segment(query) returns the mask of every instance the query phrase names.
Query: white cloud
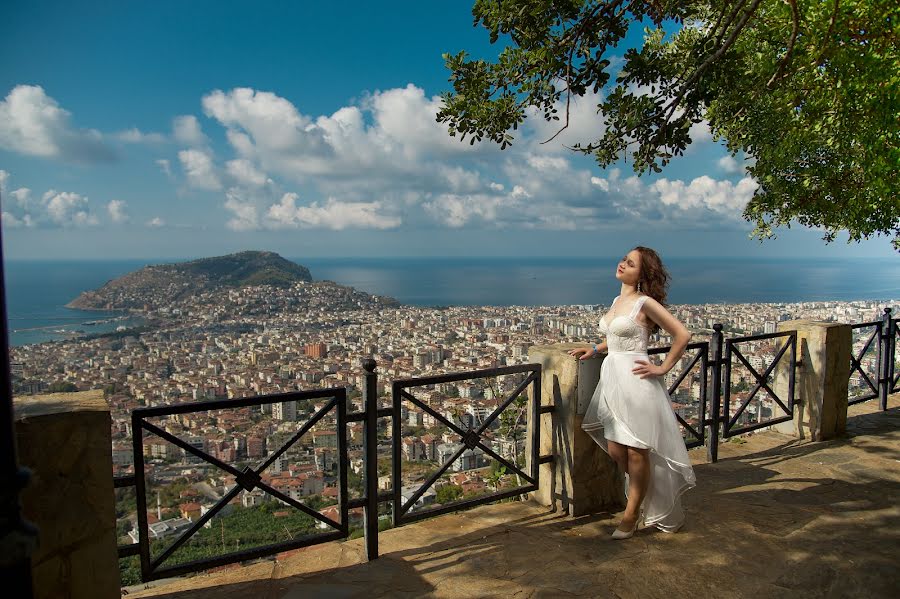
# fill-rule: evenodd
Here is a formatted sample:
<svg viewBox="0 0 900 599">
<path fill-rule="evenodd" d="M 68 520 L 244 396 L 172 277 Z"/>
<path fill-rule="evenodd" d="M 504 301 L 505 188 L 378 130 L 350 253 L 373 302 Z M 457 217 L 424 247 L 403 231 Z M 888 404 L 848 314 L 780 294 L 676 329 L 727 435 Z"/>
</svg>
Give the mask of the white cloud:
<svg viewBox="0 0 900 599">
<path fill-rule="evenodd" d="M 121 200 L 111 200 L 107 205 L 107 210 L 110 218 L 113 223 L 119 224 L 127 222 L 129 218 L 125 211 L 126 209 L 127 203 Z"/>
<path fill-rule="evenodd" d="M 427 96 L 421 88 L 412 85 L 364 95 L 363 100 L 320 116 L 305 114 L 287 99 L 273 93 L 244 88 L 211 91 L 202 98 L 203 113 L 222 126 L 232 154 L 218 163 L 195 117 L 179 117 L 175 136 L 190 147 L 177 155 L 191 187 L 225 191 L 226 227 L 236 231 L 313 227 L 336 230 L 351 228 L 389 229 L 401 226 L 476 226 L 565 229 L 595 229 L 613 226 L 642 226 L 650 221 L 658 226 L 701 218 L 704 223 L 735 222 L 756 186 L 751 182 L 734 184 L 709 177 L 691 180 L 626 178 L 616 169 L 600 172 L 590 158 L 568 152 L 563 145 L 599 137 L 605 125 L 595 111 L 600 95 L 577 99 L 570 108 L 571 126 L 550 144 L 540 144 L 558 130 L 562 122 L 547 123 L 535 112 L 518 131 L 515 145 L 503 152 L 491 141 L 471 146 L 449 136 L 445 126 L 434 121 L 441 99 Z M 693 130 L 696 142 L 710 139 L 707 124 L 699 122 Z"/>
<path fill-rule="evenodd" d="M 531 194 L 523 187 L 519 185 L 515 185 L 511 193 L 510 192 L 510 197 L 517 200 L 520 199 L 526 199 L 531 197 Z"/>
<path fill-rule="evenodd" d="M 23 218 L 18 218 L 9 212 L 3 211 L 0 215 L 2 218 L 2 225 L 7 228 L 18 228 L 30 226 L 30 219 L 27 215 Z"/>
<path fill-rule="evenodd" d="M 8 180 L 9 180 L 10 176 L 9 172 L 4 170 L 0 169 L 0 192 L 5 193 Z"/>
<path fill-rule="evenodd" d="M 252 202 L 241 197 L 239 190 L 235 189 L 230 189 L 226 194 L 227 199 L 224 206 L 233 216 L 225 225 L 230 229 L 236 231 L 246 231 L 259 229 L 259 220 L 256 205 Z"/>
<path fill-rule="evenodd" d="M 503 208 L 516 202 L 508 196 L 502 196 L 482 194 L 461 195 L 455 194 L 441 194 L 431 200 L 423 204 L 424 210 L 438 222 L 452 228 L 460 228 L 474 219 L 495 223 L 500 215 Z"/>
<path fill-rule="evenodd" d="M 315 201 L 308 206 L 296 206 L 297 194 L 288 193 L 281 198 L 280 202 L 271 206 L 267 213 L 267 218 L 273 227 L 278 228 L 286 227 L 317 228 L 340 230 L 351 228 L 374 229 L 389 229 L 398 227 L 402 222 L 399 217 L 382 214 L 382 204 L 378 202 L 343 202 L 331 197 L 322 205 Z"/>
<path fill-rule="evenodd" d="M 190 149 L 179 151 L 178 156 L 190 186 L 200 189 L 213 190 L 219 190 L 223 187 L 215 168 L 211 155 L 206 150 Z"/>
<path fill-rule="evenodd" d="M 704 120 L 697 123 L 693 123 L 690 127 L 688 132 L 692 142 L 692 147 L 694 144 L 713 141 L 713 137 L 707 121 Z"/>
<path fill-rule="evenodd" d="M 160 228 L 165 226 L 165 221 L 160 217 L 154 217 L 145 223 L 147 227 L 154 228 Z"/>
<path fill-rule="evenodd" d="M 254 166 L 249 160 L 243 159 L 237 159 L 226 162 L 226 168 L 227 172 L 231 178 L 241 185 L 251 187 L 261 187 L 272 181 L 265 174 Z"/>
<path fill-rule="evenodd" d="M 117 133 L 115 138 L 127 143 L 143 143 L 156 144 L 163 143 L 167 141 L 165 136 L 159 133 L 146 133 L 142 132 L 137 128 L 131 128 L 131 129 Z"/>
<path fill-rule="evenodd" d="M 10 192 L 7 194 L 20 208 L 27 209 L 31 201 L 31 190 L 27 188 L 20 188 Z"/>
<path fill-rule="evenodd" d="M 154 162 L 160 167 L 161 170 L 166 176 L 171 178 L 172 174 L 171 172 L 170 161 L 166 159 L 159 159 Z"/>
<path fill-rule="evenodd" d="M 740 180 L 737 184 L 733 184 L 729 181 L 717 181 L 705 175 L 694 179 L 688 185 L 683 181 L 670 181 L 666 179 L 659 179 L 650 186 L 651 190 L 659 194 L 659 199 L 664 205 L 677 207 L 682 210 L 689 210 L 697 208 L 703 208 L 731 217 L 739 216 L 748 202 L 752 197 L 758 186 L 752 178 L 746 177 Z"/>
<path fill-rule="evenodd" d="M 724 156 L 717 161 L 718 167 L 724 172 L 730 174 L 736 174 L 744 172 L 743 166 L 732 156 Z"/>
<path fill-rule="evenodd" d="M 604 191 L 609 191 L 609 185 L 606 180 L 599 177 L 592 176 L 590 180 L 592 185 L 594 185 L 598 187 Z"/>
<path fill-rule="evenodd" d="M 173 118 L 173 133 L 174 137 L 177 141 L 190 147 L 202 147 L 208 145 L 208 139 L 203 133 L 198 120 L 194 115 L 183 115 Z"/>
<path fill-rule="evenodd" d="M 46 94 L 41 86 L 17 85 L 0 104 L 0 147 L 23 154 L 49 158 L 58 158 L 66 161 L 89 163 L 110 161 L 115 159 L 115 154 L 103 141 L 100 132 L 89 129 L 75 129 L 70 122 L 70 113 L 60 107 L 54 99 Z"/>
<path fill-rule="evenodd" d="M 51 189 L 42 196 L 42 203 L 45 208 L 47 216 L 52 223 L 65 227 L 87 227 L 99 224 L 98 219 L 89 212 L 89 202 L 88 198 L 72 192 L 57 192 Z"/>
</svg>

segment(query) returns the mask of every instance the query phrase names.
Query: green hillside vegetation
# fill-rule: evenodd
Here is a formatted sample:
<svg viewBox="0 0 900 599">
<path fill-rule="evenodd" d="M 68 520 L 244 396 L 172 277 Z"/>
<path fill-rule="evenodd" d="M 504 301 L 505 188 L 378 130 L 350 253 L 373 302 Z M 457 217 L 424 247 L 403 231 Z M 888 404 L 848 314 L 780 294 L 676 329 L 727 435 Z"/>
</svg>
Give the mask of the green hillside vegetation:
<svg viewBox="0 0 900 599">
<path fill-rule="evenodd" d="M 292 262 L 273 252 L 247 251 L 229 255 L 202 259 L 181 263 L 148 266 L 110 281 L 98 289 L 84 292 L 67 305 L 71 308 L 88 310 L 105 309 L 123 310 L 142 309 L 146 306 L 158 307 L 206 292 L 224 288 L 267 285 L 285 288 L 299 282 L 312 282 L 312 276 L 307 268 Z"/>
<path fill-rule="evenodd" d="M 292 262 L 273 252 L 247 251 L 219 257 L 206 258 L 184 263 L 167 265 L 156 267 L 158 269 L 208 277 L 220 284 L 228 286 L 270 285 L 277 286 L 288 286 L 299 281 L 311 282 L 312 278 L 308 269 Z"/>
</svg>

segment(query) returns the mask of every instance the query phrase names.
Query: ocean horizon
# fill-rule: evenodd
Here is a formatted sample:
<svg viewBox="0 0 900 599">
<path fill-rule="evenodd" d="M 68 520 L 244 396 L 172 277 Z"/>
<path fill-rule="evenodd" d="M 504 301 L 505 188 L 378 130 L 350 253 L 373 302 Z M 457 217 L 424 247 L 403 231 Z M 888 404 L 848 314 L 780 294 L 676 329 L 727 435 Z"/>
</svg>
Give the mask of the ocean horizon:
<svg viewBox="0 0 900 599">
<path fill-rule="evenodd" d="M 620 257 L 506 257 L 465 258 L 445 257 L 387 258 L 299 258 L 285 257 L 308 268 L 314 280 L 329 280 L 373 294 L 390 296 L 410 306 L 534 306 L 608 304 L 621 288 L 613 273 Z M 664 261 L 672 277 L 668 301 L 672 304 L 743 303 L 790 303 L 813 301 L 892 300 L 900 297 L 900 261 L 892 258 L 671 258 Z M 64 306 L 82 292 L 94 289 L 115 278 L 150 264 L 173 263 L 183 260 L 132 259 L 128 260 L 74 260 L 6 261 L 5 266 L 7 302 L 11 345 L 16 346 L 64 338 L 67 331 L 106 332 L 124 324 L 120 321 L 100 322 L 115 317 L 115 313 L 71 310 Z"/>
</svg>

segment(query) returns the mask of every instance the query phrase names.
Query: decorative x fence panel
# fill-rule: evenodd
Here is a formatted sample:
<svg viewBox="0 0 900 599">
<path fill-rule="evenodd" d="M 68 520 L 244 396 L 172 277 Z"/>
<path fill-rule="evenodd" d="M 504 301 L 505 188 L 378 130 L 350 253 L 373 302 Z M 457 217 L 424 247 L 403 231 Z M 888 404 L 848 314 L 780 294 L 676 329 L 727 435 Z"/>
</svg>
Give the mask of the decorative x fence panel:
<svg viewBox="0 0 900 599">
<path fill-rule="evenodd" d="M 540 409 L 541 368 L 536 364 L 489 369 L 449 375 L 398 380 L 392 384 L 393 406 L 393 454 L 394 526 L 534 491 L 538 489 L 538 477 L 540 437 L 540 426 L 533 426 L 530 447 L 532 455 L 530 472 L 525 472 L 510 455 L 503 456 L 486 442 L 488 432 L 496 423 L 499 416 L 531 386 L 530 405 L 526 406 L 532 413 L 533 422 L 537 422 Z M 509 375 L 526 372 L 525 378 L 476 426 L 463 427 L 412 394 L 414 388 Z M 401 410 L 404 402 L 421 411 L 436 423 L 458 436 L 461 441 L 443 457 L 438 468 L 418 487 L 404 487 L 401 454 L 402 425 Z M 430 508 L 422 500 L 424 494 L 453 466 L 466 454 L 472 455 L 477 449 L 497 462 L 506 474 L 515 475 L 528 484 L 507 488 L 474 498 L 455 500 Z M 524 429 L 524 423 L 514 422 L 511 430 Z M 513 447 L 518 446 L 514 437 Z"/>
<path fill-rule="evenodd" d="M 854 348 L 859 338 L 857 331 L 862 331 L 863 329 L 874 328 L 856 355 L 851 348 L 851 362 L 850 381 L 848 392 L 848 404 L 852 405 L 879 397 L 878 382 L 878 371 L 882 363 L 882 345 L 879 341 L 882 335 L 883 322 L 878 321 L 859 323 L 851 325 L 852 340 Z M 874 373 L 864 367 L 864 361 L 868 364 L 866 356 L 873 348 L 876 353 Z M 854 394 L 856 388 L 862 388 L 862 393 Z M 854 386 L 854 376 L 860 384 Z M 870 376 L 874 374 L 874 379 Z"/>
<path fill-rule="evenodd" d="M 347 485 L 346 388 L 333 388 L 247 398 L 188 403 L 137 409 L 132 414 L 138 529 L 142 579 L 146 581 L 261 557 L 292 549 L 344 538 L 349 535 Z M 276 404 L 282 406 L 279 411 L 282 422 L 276 428 L 286 440 L 255 464 L 237 468 L 221 456 L 233 454 L 227 443 L 214 452 L 203 448 L 203 444 L 184 439 L 168 431 L 166 421 L 155 423 L 150 419 L 175 419 L 203 413 L 221 419 L 229 412 L 246 408 L 275 409 Z M 147 494 L 149 484 L 145 459 L 148 442 L 151 456 L 164 455 L 174 446 L 195 466 L 180 470 L 202 470 L 204 480 L 210 480 L 209 466 L 223 475 L 233 477 L 233 484 L 219 497 L 206 481 L 198 483 L 216 501 L 206 509 L 190 503 L 181 506 L 181 517 L 149 524 Z M 334 434 L 320 430 L 331 442 L 327 450 L 336 453 L 331 470 L 337 491 L 336 502 L 328 509 L 314 509 L 299 499 L 311 494 L 298 488 L 299 478 L 279 489 L 272 478 L 268 483 L 263 473 L 309 433 L 332 421 L 336 427 Z M 221 531 L 209 530 L 212 519 L 227 513 L 232 520 L 228 523 L 241 526 L 245 544 L 256 542 L 255 547 L 240 549 L 241 538 L 234 539 L 234 550 L 230 551 L 232 530 L 227 543 L 224 520 L 220 522 Z M 304 424 L 292 432 L 286 431 L 298 402 L 317 401 L 325 405 L 313 410 Z M 257 544 L 267 538 L 263 525 L 274 529 L 281 542 Z M 167 472 L 163 476 L 171 477 L 168 471 L 179 470 L 159 463 L 154 470 Z M 210 557 L 210 544 L 218 548 L 220 536 L 222 551 Z M 274 511 L 279 506 L 297 511 Z M 311 532 L 314 528 L 327 529 L 324 533 Z M 151 556 L 151 548 L 159 551 Z"/>
<path fill-rule="evenodd" d="M 776 333 L 733 338 L 726 340 L 723 413 L 724 428 L 722 436 L 726 438 L 791 420 L 795 402 L 795 379 L 797 336 L 796 330 Z M 785 339 L 785 342 L 761 375 L 738 348 L 738 344 L 766 341 L 771 339 Z M 732 378 L 732 357 L 736 357 L 756 383 L 744 397 L 735 397 L 741 402 L 735 409 L 731 409 L 733 395 L 737 396 L 739 392 L 733 391 Z M 787 389 L 780 397 L 769 383 L 769 377 L 780 363 L 781 367 L 778 374 L 786 378 Z M 745 413 L 748 407 L 756 398 L 756 422 L 752 423 Z M 785 413 L 780 417 L 763 419 L 764 411 L 768 409 L 774 412 L 775 405 Z M 765 403 L 762 397 L 757 397 L 761 389 L 765 390 L 770 401 Z M 789 357 L 781 363 L 786 353 Z"/>
</svg>

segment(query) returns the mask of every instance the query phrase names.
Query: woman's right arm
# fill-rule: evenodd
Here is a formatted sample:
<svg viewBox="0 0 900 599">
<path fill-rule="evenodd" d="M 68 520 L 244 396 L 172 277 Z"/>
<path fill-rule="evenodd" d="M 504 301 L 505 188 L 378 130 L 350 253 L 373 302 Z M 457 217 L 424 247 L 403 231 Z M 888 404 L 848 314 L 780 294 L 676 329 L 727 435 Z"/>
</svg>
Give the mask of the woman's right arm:
<svg viewBox="0 0 900 599">
<path fill-rule="evenodd" d="M 600 353 L 606 352 L 608 347 L 606 341 L 604 341 L 599 344 L 593 345 L 592 348 L 587 349 L 581 348 L 570 350 L 569 354 L 580 359 L 586 359 Z"/>
</svg>

